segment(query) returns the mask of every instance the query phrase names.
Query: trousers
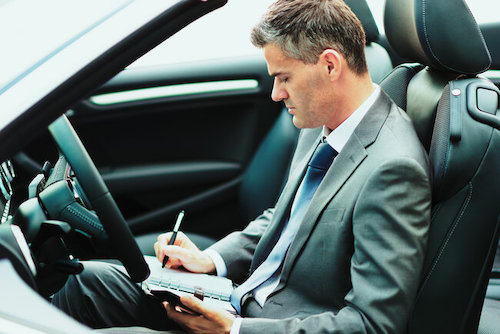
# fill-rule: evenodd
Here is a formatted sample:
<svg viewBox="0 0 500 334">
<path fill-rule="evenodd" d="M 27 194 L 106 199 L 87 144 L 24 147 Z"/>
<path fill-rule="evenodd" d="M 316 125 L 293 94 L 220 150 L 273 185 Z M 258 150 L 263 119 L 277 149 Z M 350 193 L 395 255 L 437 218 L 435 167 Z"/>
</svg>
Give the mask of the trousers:
<svg viewBox="0 0 500 334">
<path fill-rule="evenodd" d="M 63 288 L 52 297 L 52 304 L 83 324 L 95 329 L 104 329 L 98 332 L 113 333 L 184 333 L 177 324 L 167 318 L 167 314 L 160 301 L 146 294 L 139 285 L 131 281 L 123 267 L 108 263 L 93 261 L 83 262 L 84 270 L 80 275 L 71 275 Z M 120 327 L 114 329 L 109 327 Z M 122 327 L 131 327 L 126 329 Z"/>
</svg>

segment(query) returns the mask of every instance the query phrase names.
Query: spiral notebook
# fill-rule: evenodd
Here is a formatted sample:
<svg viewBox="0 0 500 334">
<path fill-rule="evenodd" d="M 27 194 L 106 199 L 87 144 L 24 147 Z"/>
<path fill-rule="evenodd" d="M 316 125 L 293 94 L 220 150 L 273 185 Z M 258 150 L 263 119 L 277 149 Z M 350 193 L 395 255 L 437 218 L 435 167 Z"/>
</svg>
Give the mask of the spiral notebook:
<svg viewBox="0 0 500 334">
<path fill-rule="evenodd" d="M 232 281 L 226 278 L 212 275 L 192 273 L 184 270 L 162 268 L 160 263 L 156 257 L 150 256 L 145 256 L 145 259 L 150 269 L 151 273 L 147 280 L 143 282 L 143 289 L 160 299 L 168 301 L 181 307 L 179 299 L 182 295 L 193 295 L 203 300 L 204 303 L 225 309 L 234 314 L 235 310 L 230 303 L 230 297 L 233 290 L 233 285 Z"/>
</svg>

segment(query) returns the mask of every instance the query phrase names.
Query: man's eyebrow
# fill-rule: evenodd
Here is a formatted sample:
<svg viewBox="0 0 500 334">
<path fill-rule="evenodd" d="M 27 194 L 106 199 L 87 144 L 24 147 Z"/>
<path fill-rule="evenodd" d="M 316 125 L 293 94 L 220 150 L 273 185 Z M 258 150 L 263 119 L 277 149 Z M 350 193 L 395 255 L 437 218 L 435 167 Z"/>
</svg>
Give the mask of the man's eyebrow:
<svg viewBox="0 0 500 334">
<path fill-rule="evenodd" d="M 285 74 L 287 73 L 281 72 L 273 72 L 269 74 L 271 77 L 275 77 L 280 76 Z"/>
</svg>

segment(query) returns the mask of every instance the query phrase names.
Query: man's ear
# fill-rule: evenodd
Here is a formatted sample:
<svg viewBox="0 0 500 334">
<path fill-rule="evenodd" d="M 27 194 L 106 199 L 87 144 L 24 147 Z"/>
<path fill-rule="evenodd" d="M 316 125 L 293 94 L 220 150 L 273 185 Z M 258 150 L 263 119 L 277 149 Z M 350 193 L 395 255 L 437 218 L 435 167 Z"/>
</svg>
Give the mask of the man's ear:
<svg viewBox="0 0 500 334">
<path fill-rule="evenodd" d="M 320 60 L 324 63 L 328 72 L 328 75 L 331 81 L 337 80 L 340 75 L 342 71 L 343 63 L 344 58 L 342 56 L 339 52 L 333 49 L 325 49 L 320 56 Z"/>
</svg>

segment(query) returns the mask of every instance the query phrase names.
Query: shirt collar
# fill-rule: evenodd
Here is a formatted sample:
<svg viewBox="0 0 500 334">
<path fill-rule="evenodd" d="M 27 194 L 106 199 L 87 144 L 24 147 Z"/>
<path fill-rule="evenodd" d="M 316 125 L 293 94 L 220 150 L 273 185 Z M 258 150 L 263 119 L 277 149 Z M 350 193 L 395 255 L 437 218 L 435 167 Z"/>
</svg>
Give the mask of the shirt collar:
<svg viewBox="0 0 500 334">
<path fill-rule="evenodd" d="M 339 153 L 343 148 L 354 131 L 354 130 L 361 121 L 368 111 L 372 106 L 378 97 L 380 93 L 380 88 L 378 85 L 374 84 L 375 89 L 371 94 L 350 116 L 335 129 L 328 134 L 328 129 L 325 127 L 323 127 L 322 141 L 326 141 L 333 148 Z"/>
</svg>

